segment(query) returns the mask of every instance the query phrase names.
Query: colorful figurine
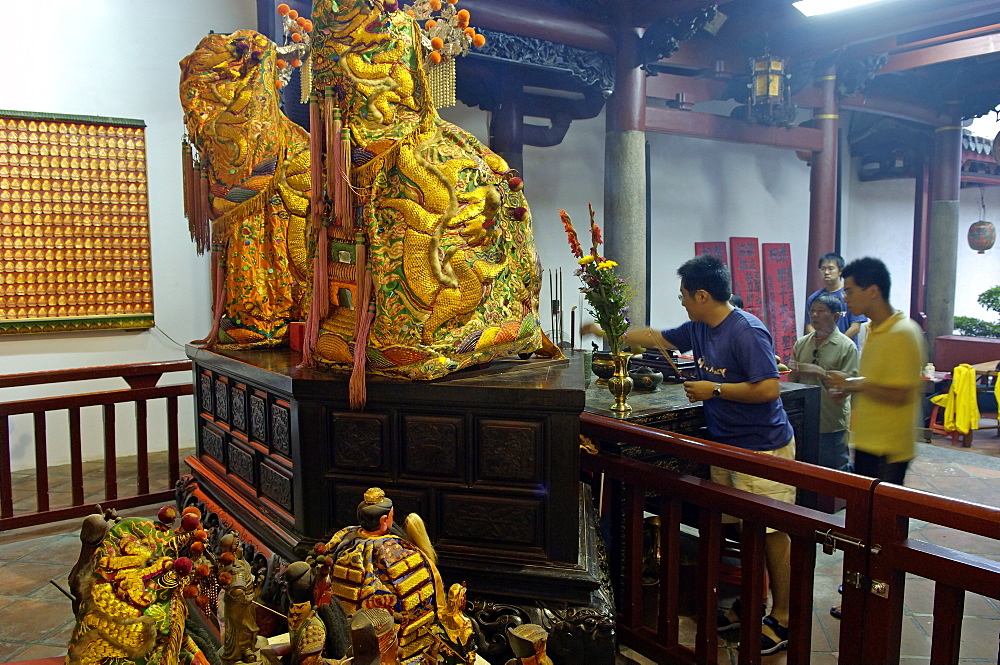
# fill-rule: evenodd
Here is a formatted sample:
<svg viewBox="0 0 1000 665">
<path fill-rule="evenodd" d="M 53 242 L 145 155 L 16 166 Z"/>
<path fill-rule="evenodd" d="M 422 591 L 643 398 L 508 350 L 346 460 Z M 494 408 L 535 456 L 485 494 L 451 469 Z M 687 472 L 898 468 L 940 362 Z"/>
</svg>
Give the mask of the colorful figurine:
<svg viewBox="0 0 1000 665">
<path fill-rule="evenodd" d="M 242 663 L 254 663 L 260 660 L 260 649 L 258 643 L 258 630 L 255 601 L 257 596 L 258 584 L 249 564 L 244 557 L 242 544 L 237 532 L 230 532 L 220 539 L 220 557 L 224 557 L 219 568 L 218 576 L 225 590 L 223 599 L 224 635 L 223 645 L 218 652 L 224 665 L 234 665 Z"/>
<path fill-rule="evenodd" d="M 68 647 L 67 665 L 92 665 L 174 663 L 185 665 L 207 665 L 208 661 L 185 627 L 188 612 L 187 597 L 207 607 L 212 601 L 206 592 L 212 587 L 207 578 L 208 562 L 203 553 L 207 534 L 201 527 L 199 510 L 192 507 L 186 508 L 178 528 L 172 528 L 178 512 L 171 506 L 161 508 L 157 520 L 133 517 L 119 520 L 112 515 L 88 517 L 82 539 L 84 552 L 71 574 L 70 587 L 76 597 L 76 625 Z M 109 522 L 106 531 L 98 523 L 102 518 Z M 94 539 L 104 531 L 100 541 Z"/>
<path fill-rule="evenodd" d="M 541 626 L 534 624 L 523 624 L 509 629 L 508 630 L 509 643 L 516 658 L 507 661 L 506 665 L 552 665 L 552 661 L 546 654 L 546 650 L 548 634 Z"/>
<path fill-rule="evenodd" d="M 357 513 L 360 525 L 340 529 L 325 546 L 332 562 L 330 591 L 340 602 L 348 615 L 370 608 L 383 608 L 400 615 L 399 648 L 401 662 L 419 662 L 422 655 L 434 642 L 429 630 L 436 619 L 437 604 L 444 596 L 442 583 L 434 562 L 436 558 L 419 517 L 412 514 L 407 521 L 407 538 L 394 528 L 394 511 L 392 502 L 380 488 L 371 488 L 366 491 Z"/>
</svg>

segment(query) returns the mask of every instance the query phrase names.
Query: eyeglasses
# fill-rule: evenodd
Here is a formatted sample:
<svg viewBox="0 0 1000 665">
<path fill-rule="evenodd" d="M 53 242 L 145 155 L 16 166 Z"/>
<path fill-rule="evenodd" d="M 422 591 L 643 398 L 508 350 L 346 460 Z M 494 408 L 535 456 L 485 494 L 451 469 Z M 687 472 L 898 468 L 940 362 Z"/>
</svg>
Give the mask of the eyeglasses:
<svg viewBox="0 0 1000 665">
<path fill-rule="evenodd" d="M 682 293 L 678 293 L 677 296 L 678 301 L 683 301 L 684 297 L 684 294 Z"/>
</svg>

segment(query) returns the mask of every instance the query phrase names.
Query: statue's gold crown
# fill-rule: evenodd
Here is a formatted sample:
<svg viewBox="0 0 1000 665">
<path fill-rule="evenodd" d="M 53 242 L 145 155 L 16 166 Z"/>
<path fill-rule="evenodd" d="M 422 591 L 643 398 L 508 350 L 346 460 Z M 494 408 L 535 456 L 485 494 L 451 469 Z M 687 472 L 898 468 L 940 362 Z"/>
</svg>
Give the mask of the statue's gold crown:
<svg viewBox="0 0 1000 665">
<path fill-rule="evenodd" d="M 374 505 L 382 502 L 385 498 L 385 492 L 380 488 L 374 487 L 368 489 L 364 494 L 364 502 L 367 504 Z"/>
</svg>

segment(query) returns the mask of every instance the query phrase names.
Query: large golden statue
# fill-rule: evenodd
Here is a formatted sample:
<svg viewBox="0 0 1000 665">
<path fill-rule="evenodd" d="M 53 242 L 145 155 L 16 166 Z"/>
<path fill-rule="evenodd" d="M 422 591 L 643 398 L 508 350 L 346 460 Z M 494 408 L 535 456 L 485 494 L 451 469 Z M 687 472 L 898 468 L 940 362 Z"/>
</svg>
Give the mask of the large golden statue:
<svg viewBox="0 0 1000 665">
<path fill-rule="evenodd" d="M 196 235 L 199 224 L 211 223 L 211 241 L 217 267 L 214 279 L 216 323 L 208 343 L 224 348 L 247 348 L 276 346 L 287 342 L 289 321 L 301 320 L 308 310 L 312 288 L 313 231 L 305 225 L 310 184 L 308 133 L 282 114 L 276 81 L 278 54 L 276 45 L 258 32 L 244 30 L 229 34 L 210 34 L 199 43 L 197 49 L 181 61 L 180 93 L 188 135 L 200 158 L 202 173 L 191 171 L 185 174 L 188 215 Z"/>
<path fill-rule="evenodd" d="M 463 367 L 543 346 L 537 311 L 540 275 L 529 213 L 518 179 L 503 160 L 467 132 L 442 120 L 430 100 L 420 30 L 415 20 L 390 2 L 359 0 L 316 0 L 313 7 L 312 80 L 326 132 L 335 132 L 342 117 L 344 144 L 349 143 L 352 214 L 341 214 L 335 195 L 328 227 L 332 242 L 353 243 L 353 227 L 366 237 L 372 318 L 366 342 L 369 368 L 376 372 L 416 378 L 434 378 Z M 334 306 L 320 327 L 315 357 L 326 363 L 354 363 L 354 345 L 364 334 L 366 325 L 356 325 L 355 312 L 363 314 L 368 303 L 360 302 L 355 309 Z M 326 152 L 327 170 L 339 155 Z M 331 283 L 331 294 L 343 286 Z M 369 291 L 361 287 L 362 301 Z"/>
<path fill-rule="evenodd" d="M 285 24 L 296 45 L 294 64 L 301 66 L 304 89 L 311 91 L 309 136 L 280 113 L 275 79 L 282 49 L 254 31 L 207 36 L 182 63 L 181 97 L 189 135 L 205 171 L 186 175 L 188 219 L 212 221 L 212 242 L 220 254 L 216 282 L 216 327 L 208 339 L 224 348 L 270 346 L 285 342 L 289 321 L 305 319 L 304 362 L 352 367 L 351 404 L 363 405 L 365 371 L 413 379 L 434 379 L 464 367 L 544 347 L 552 355 L 559 353 L 543 336 L 537 315 L 541 273 L 520 176 L 469 133 L 440 119 L 434 106 L 425 70 L 425 55 L 440 61 L 440 52 L 425 50 L 419 25 L 392 0 L 315 0 L 311 20 L 290 21 L 288 6 L 283 6 Z"/>
</svg>

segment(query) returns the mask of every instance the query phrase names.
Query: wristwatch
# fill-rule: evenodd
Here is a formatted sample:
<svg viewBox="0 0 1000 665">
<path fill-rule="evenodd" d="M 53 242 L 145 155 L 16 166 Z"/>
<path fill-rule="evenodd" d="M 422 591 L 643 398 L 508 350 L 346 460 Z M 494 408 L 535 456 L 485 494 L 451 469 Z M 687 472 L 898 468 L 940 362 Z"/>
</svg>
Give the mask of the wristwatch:
<svg viewBox="0 0 1000 665">
<path fill-rule="evenodd" d="M 712 396 L 717 398 L 722 396 L 721 395 L 721 389 L 722 383 L 720 382 L 721 383 L 716 383 L 716 384 L 712 392 Z"/>
</svg>

